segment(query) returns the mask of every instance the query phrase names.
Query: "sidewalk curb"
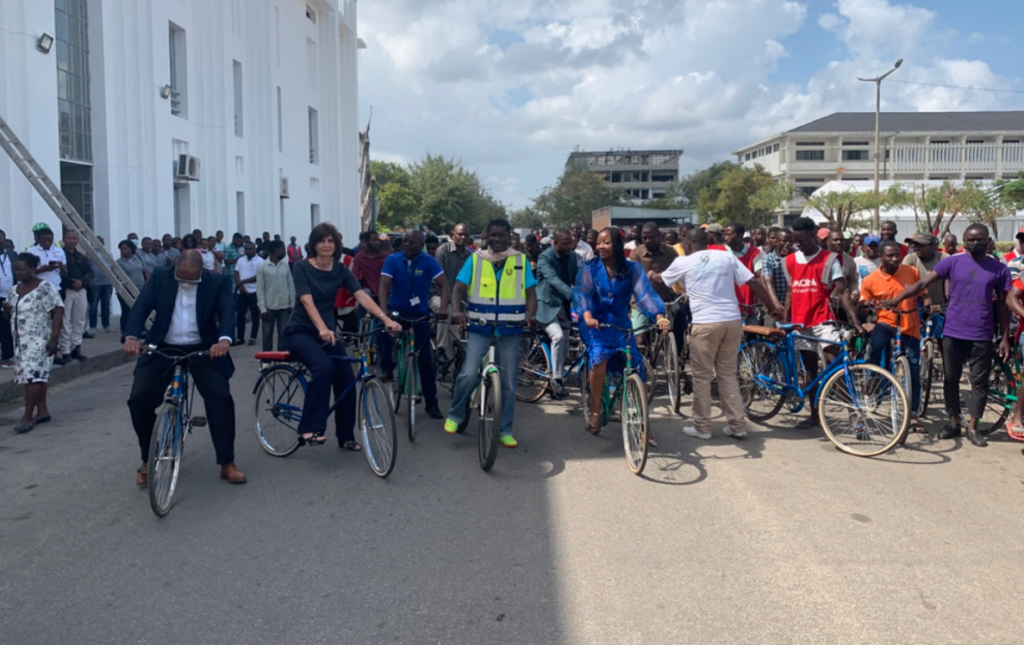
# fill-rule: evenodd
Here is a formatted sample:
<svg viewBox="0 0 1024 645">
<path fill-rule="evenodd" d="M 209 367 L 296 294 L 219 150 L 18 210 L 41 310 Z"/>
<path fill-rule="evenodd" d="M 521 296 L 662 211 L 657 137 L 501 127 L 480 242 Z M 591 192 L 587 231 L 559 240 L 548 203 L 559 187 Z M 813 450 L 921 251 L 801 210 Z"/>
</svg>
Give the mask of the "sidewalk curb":
<svg viewBox="0 0 1024 645">
<path fill-rule="evenodd" d="M 126 356 L 119 347 L 117 350 L 91 356 L 86 361 L 74 361 L 64 366 L 55 366 L 51 371 L 48 383 L 49 387 L 53 387 L 87 376 L 112 369 L 135 360 L 135 358 Z M 24 398 L 24 385 L 8 382 L 0 383 L 0 406 L 9 405 Z"/>
</svg>

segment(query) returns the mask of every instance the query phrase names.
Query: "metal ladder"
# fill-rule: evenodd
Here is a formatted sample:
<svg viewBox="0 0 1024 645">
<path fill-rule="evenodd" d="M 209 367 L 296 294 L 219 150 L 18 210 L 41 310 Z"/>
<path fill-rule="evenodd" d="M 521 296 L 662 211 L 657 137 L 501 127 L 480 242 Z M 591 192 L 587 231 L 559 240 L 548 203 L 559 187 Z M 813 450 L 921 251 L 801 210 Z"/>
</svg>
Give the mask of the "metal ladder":
<svg viewBox="0 0 1024 645">
<path fill-rule="evenodd" d="M 139 294 L 139 290 L 115 261 L 113 257 L 101 243 L 77 211 L 50 179 L 13 132 L 5 121 L 0 116 L 0 145 L 59 219 L 65 228 L 76 232 L 79 238 L 79 246 L 95 264 L 108 278 L 120 297 L 130 306 L 134 305 L 135 301 Z"/>
</svg>

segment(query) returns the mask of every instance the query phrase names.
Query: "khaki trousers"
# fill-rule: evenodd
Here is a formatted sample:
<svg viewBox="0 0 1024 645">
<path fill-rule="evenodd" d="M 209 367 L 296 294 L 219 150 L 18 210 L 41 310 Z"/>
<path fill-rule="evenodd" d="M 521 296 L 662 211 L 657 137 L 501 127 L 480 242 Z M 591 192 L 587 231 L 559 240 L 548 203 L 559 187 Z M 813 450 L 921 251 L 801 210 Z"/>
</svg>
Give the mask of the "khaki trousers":
<svg viewBox="0 0 1024 645">
<path fill-rule="evenodd" d="M 711 381 L 716 375 L 720 401 L 730 428 L 736 432 L 744 431 L 746 423 L 738 382 L 737 367 L 738 350 L 742 337 L 743 324 L 741 320 L 709 324 L 692 324 L 689 333 L 690 353 L 690 363 L 693 381 L 693 425 L 698 431 L 711 432 Z"/>
<path fill-rule="evenodd" d="M 59 352 L 63 355 L 70 354 L 72 350 L 81 345 L 86 327 L 88 311 L 88 300 L 86 288 L 77 291 L 68 288 L 64 298 L 64 313 L 63 324 L 58 343 Z"/>
</svg>

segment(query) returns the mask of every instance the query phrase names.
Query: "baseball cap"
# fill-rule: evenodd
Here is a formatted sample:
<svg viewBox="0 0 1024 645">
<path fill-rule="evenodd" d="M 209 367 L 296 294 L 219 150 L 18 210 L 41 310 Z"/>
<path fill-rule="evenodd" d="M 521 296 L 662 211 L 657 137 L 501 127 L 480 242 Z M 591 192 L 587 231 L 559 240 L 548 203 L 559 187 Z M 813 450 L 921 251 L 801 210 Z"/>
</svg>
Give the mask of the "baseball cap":
<svg viewBox="0 0 1024 645">
<path fill-rule="evenodd" d="M 819 228 L 817 235 L 817 239 L 822 240 L 827 239 L 830 233 L 830 230 L 826 228 Z"/>
<path fill-rule="evenodd" d="M 34 225 L 32 229 L 32 233 L 53 232 L 49 224 L 40 222 Z"/>
<path fill-rule="evenodd" d="M 721 224 L 715 223 L 711 223 L 707 225 L 706 232 L 721 234 L 724 233 L 724 228 Z"/>
<path fill-rule="evenodd" d="M 937 244 L 939 241 L 937 237 L 929 233 L 919 233 L 909 238 L 909 242 L 924 245 L 933 244 Z"/>
<path fill-rule="evenodd" d="M 864 245 L 877 244 L 881 242 L 881 237 L 874 235 L 869 235 L 864 238 L 863 243 Z"/>
<path fill-rule="evenodd" d="M 1018 239 L 1024 239 L 1024 227 L 1021 227 L 1016 235 L 1017 240 Z"/>
</svg>

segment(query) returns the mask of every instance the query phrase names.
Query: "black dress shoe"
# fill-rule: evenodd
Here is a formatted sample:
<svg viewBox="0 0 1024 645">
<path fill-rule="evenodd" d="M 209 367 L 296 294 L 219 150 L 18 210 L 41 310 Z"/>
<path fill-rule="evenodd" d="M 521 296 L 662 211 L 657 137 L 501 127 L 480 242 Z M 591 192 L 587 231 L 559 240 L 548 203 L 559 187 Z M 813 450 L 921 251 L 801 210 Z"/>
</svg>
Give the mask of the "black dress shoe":
<svg viewBox="0 0 1024 645">
<path fill-rule="evenodd" d="M 53 361 L 53 366 L 64 366 L 72 360 L 70 358 L 66 358 L 62 356 L 54 356 Z"/>
<path fill-rule="evenodd" d="M 563 400 L 566 396 L 566 391 L 564 386 L 561 381 L 557 380 L 552 383 L 550 388 L 549 393 L 552 399 L 558 401 Z"/>
<path fill-rule="evenodd" d="M 81 345 L 77 346 L 71 351 L 70 356 L 73 359 L 81 361 L 85 361 L 88 357 L 82 355 L 81 350 Z"/>
<path fill-rule="evenodd" d="M 937 438 L 941 440 L 958 438 L 962 436 L 962 430 L 958 427 L 947 426 L 937 434 Z"/>
<path fill-rule="evenodd" d="M 968 429 L 967 434 L 968 440 L 973 444 L 978 447 L 986 447 L 988 444 L 985 438 L 977 428 Z"/>
<path fill-rule="evenodd" d="M 425 410 L 428 416 L 433 419 L 443 419 L 444 415 L 439 408 L 439 407 L 436 403 L 432 405 L 427 405 Z"/>
</svg>

